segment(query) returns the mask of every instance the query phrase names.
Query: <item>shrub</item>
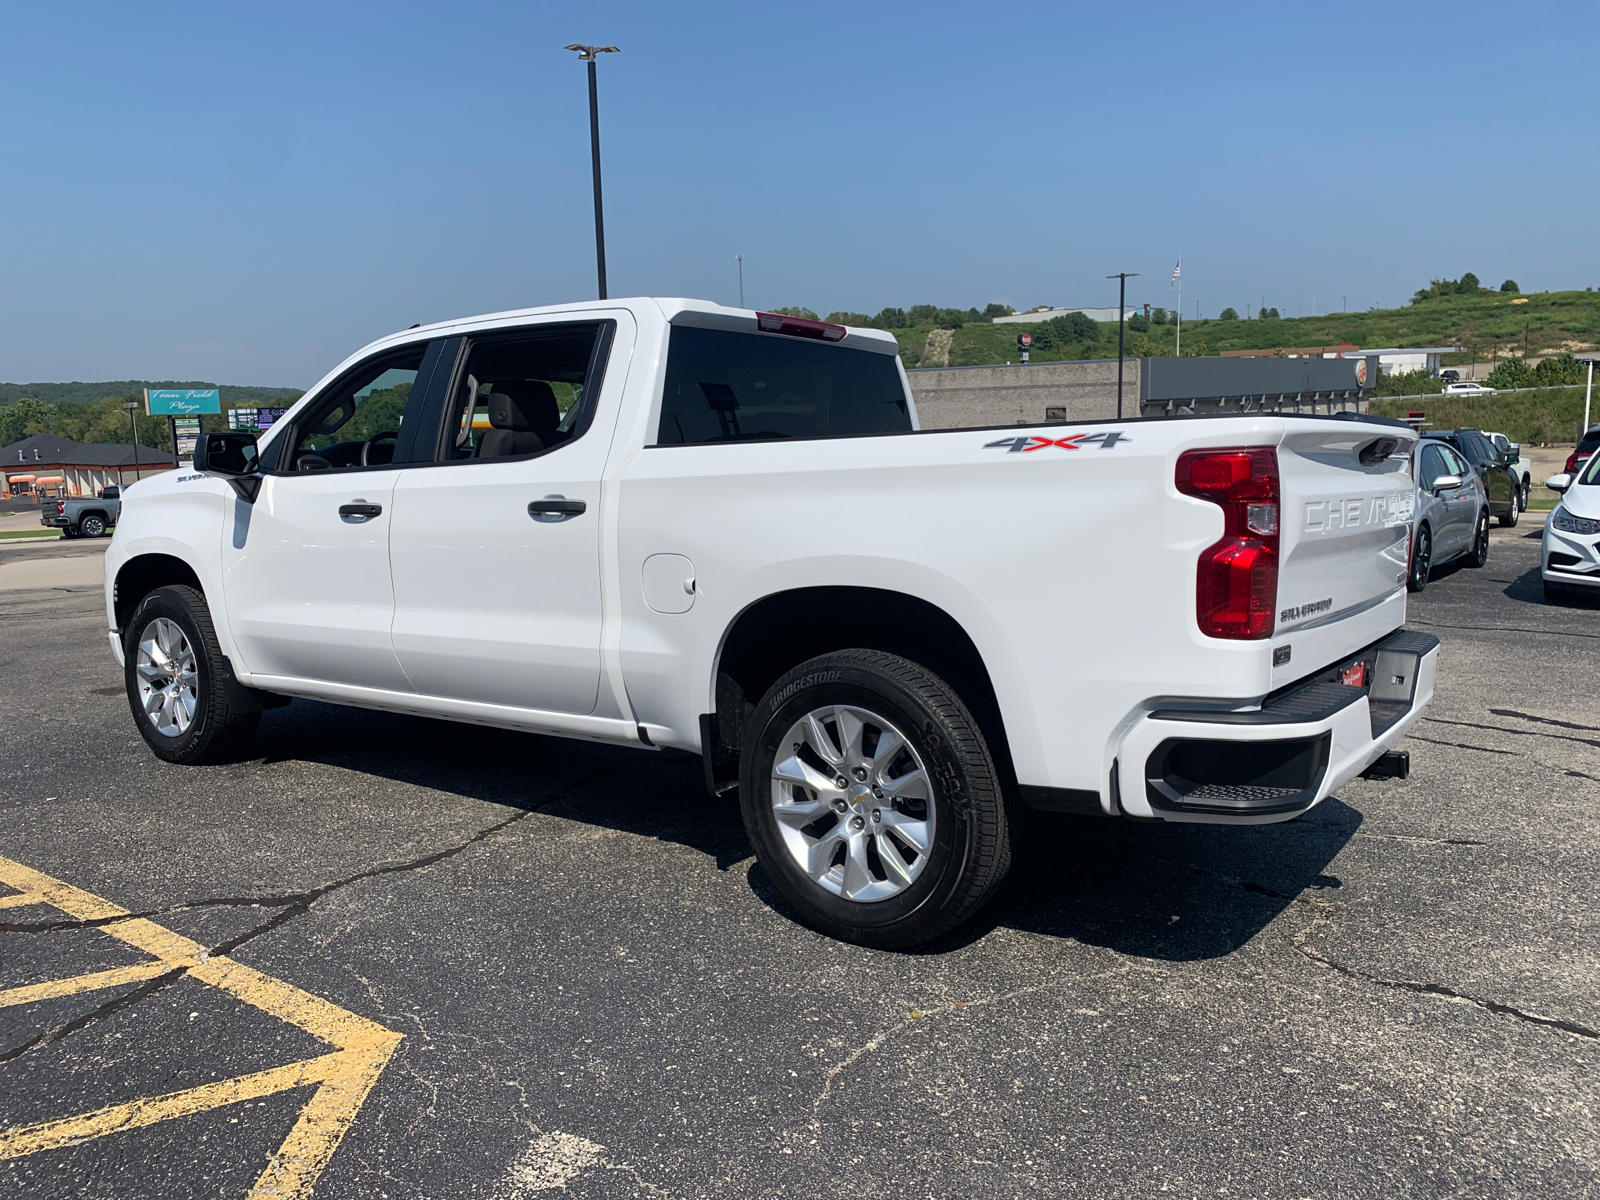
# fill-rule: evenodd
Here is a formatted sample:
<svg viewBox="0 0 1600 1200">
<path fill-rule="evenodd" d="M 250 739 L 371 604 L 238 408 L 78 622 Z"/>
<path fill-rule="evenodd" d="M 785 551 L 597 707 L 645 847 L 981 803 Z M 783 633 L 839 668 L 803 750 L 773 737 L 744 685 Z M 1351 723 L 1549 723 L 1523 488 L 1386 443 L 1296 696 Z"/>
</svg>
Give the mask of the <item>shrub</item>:
<svg viewBox="0 0 1600 1200">
<path fill-rule="evenodd" d="M 859 327 L 870 327 L 872 323 L 872 318 L 865 314 L 848 312 L 832 312 L 825 319 L 831 323 Z"/>
<path fill-rule="evenodd" d="M 1516 282 L 1511 279 L 1506 279 L 1499 288 L 1500 292 L 1516 294 L 1521 292 Z"/>
<path fill-rule="evenodd" d="M 1041 331 L 1057 348 L 1076 342 L 1098 342 L 1100 334 L 1099 324 L 1082 312 L 1073 312 L 1050 319 L 1042 324 Z"/>
<path fill-rule="evenodd" d="M 1153 325 L 1164 325 L 1169 323 L 1169 316 L 1166 309 L 1161 308 L 1152 309 L 1150 320 Z"/>
<path fill-rule="evenodd" d="M 1151 326 L 1151 320 L 1139 312 L 1135 312 L 1127 321 L 1127 326 L 1129 330 L 1140 333 L 1147 332 Z"/>
<path fill-rule="evenodd" d="M 1585 370 L 1569 351 L 1544 359 L 1535 367 L 1533 373 L 1536 386 L 1556 386 L 1576 384 L 1584 379 Z"/>
<path fill-rule="evenodd" d="M 1239 318 L 1236 310 L 1231 307 L 1225 307 L 1219 315 L 1219 320 L 1229 321 L 1238 320 Z"/>
<path fill-rule="evenodd" d="M 1425 368 L 1412 371 L 1381 375 L 1373 390 L 1374 396 L 1405 396 L 1442 393 L 1444 381 Z"/>
<path fill-rule="evenodd" d="M 1535 373 L 1522 358 L 1507 358 L 1499 362 L 1486 378 L 1485 382 L 1489 386 L 1497 389 L 1535 387 Z"/>
</svg>

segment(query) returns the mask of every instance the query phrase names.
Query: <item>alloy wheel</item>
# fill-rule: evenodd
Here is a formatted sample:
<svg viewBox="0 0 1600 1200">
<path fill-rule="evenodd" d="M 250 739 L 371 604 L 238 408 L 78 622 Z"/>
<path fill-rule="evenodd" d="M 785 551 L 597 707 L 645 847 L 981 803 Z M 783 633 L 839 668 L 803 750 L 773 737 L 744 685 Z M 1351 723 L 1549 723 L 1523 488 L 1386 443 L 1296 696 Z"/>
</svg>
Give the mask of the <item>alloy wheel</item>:
<svg viewBox="0 0 1600 1200">
<path fill-rule="evenodd" d="M 136 667 L 138 692 L 143 712 L 157 732 L 166 737 L 180 737 L 192 725 L 198 701 L 197 685 L 198 679 L 195 653 L 182 628 L 174 621 L 165 617 L 158 617 L 143 629 L 137 650 Z"/>
<path fill-rule="evenodd" d="M 900 894 L 914 883 L 927 864 L 935 833 L 935 805 L 925 764 L 906 737 L 887 719 L 861 707 L 833 705 L 806 713 L 785 733 L 771 774 L 771 802 L 783 843 L 798 868 L 824 890 L 848 900 L 874 903 Z"/>
</svg>

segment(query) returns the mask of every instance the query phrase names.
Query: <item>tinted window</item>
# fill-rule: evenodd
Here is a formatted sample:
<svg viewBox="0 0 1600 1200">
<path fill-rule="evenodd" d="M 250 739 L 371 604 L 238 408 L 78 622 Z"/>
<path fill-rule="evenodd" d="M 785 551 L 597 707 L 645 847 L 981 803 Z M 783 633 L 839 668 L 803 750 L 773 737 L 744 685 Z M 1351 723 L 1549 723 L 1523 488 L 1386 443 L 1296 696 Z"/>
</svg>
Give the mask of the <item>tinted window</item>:
<svg viewBox="0 0 1600 1200">
<path fill-rule="evenodd" d="M 1440 449 L 1447 467 L 1447 473 L 1455 474 L 1464 479 L 1469 479 L 1474 473 L 1472 468 L 1463 457 L 1453 449 L 1447 446 L 1441 446 Z"/>
<path fill-rule="evenodd" d="M 1425 446 L 1422 450 L 1419 476 L 1419 482 L 1424 490 L 1432 490 L 1438 477 L 1451 473 L 1439 448 L 1435 446 Z"/>
<path fill-rule="evenodd" d="M 854 436 L 912 430 L 911 419 L 894 356 L 791 337 L 677 326 L 671 334 L 658 443 L 675 444 Z"/>
<path fill-rule="evenodd" d="M 1579 482 L 1585 485 L 1600 485 L 1600 455 L 1592 455 L 1579 478 Z"/>
</svg>

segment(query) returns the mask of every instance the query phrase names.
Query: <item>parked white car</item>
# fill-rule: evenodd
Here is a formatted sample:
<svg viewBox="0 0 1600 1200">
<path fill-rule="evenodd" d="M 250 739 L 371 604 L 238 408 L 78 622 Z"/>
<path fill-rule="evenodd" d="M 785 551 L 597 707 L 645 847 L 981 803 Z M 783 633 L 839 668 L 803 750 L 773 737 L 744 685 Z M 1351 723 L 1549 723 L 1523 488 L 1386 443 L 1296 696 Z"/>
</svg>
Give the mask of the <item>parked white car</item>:
<svg viewBox="0 0 1600 1200">
<path fill-rule="evenodd" d="M 1561 473 L 1547 479 L 1545 486 L 1561 494 L 1561 499 L 1545 523 L 1541 549 L 1541 576 L 1546 599 L 1556 603 L 1576 593 L 1600 594 L 1600 455 L 1594 455 L 1578 474 Z"/>
<path fill-rule="evenodd" d="M 1523 511 L 1527 510 L 1531 489 L 1532 462 L 1522 454 L 1520 444 L 1511 442 L 1505 434 L 1495 432 L 1481 431 L 1486 438 L 1504 455 L 1512 467 L 1518 482 L 1520 507 Z"/>
<path fill-rule="evenodd" d="M 106 558 L 107 620 L 140 734 L 168 762 L 201 762 L 237 752 L 267 707 L 299 697 L 637 747 L 698 752 L 713 791 L 737 786 L 750 839 L 772 882 L 806 919 L 834 935 L 888 947 L 925 941 L 975 913 L 1007 873 L 1012 806 L 1169 822 L 1256 824 L 1299 816 L 1359 773 L 1404 774 L 1404 755 L 1390 752 L 1432 700 L 1438 640 L 1403 628 L 1413 485 L 1405 469 L 1414 434 L 1387 424 L 1267 414 L 922 431 L 892 335 L 687 300 L 627 299 L 512 312 L 408 330 L 368 346 L 335 369 L 266 434 L 207 433 L 190 468 L 143 481 L 130 497 Z"/>
</svg>

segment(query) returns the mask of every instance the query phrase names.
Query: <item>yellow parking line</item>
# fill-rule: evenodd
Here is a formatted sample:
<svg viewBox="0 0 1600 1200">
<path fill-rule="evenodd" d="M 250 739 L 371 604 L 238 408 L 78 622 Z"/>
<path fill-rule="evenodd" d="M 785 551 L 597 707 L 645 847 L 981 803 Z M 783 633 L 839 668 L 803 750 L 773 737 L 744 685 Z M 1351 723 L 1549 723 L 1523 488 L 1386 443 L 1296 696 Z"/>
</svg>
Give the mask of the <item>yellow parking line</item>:
<svg viewBox="0 0 1600 1200">
<path fill-rule="evenodd" d="M 0 881 L 31 898 L 28 903 L 48 904 L 80 920 L 107 921 L 98 931 L 151 954 L 155 961 L 0 992 L 0 1007 L 85 992 L 155 977 L 176 968 L 186 968 L 190 978 L 223 991 L 334 1046 L 334 1053 L 157 1097 L 142 1098 L 89 1113 L 0 1131 L 0 1160 L 19 1157 L 312 1084 L 319 1085 L 302 1108 L 296 1122 L 251 1189 L 250 1200 L 305 1200 L 403 1036 L 385 1027 L 224 956 L 208 957 L 202 945 L 100 898 L 0 856 Z"/>
<path fill-rule="evenodd" d="M 140 982 L 160 975 L 186 963 L 161 960 L 105 970 L 100 972 L 0 991 L 0 1008 L 15 1006 L 118 986 L 127 983 Z"/>
<path fill-rule="evenodd" d="M 21 892 L 0 897 L 0 909 L 38 904 L 43 902 L 42 897 L 35 893 L 29 892 Z"/>
</svg>

